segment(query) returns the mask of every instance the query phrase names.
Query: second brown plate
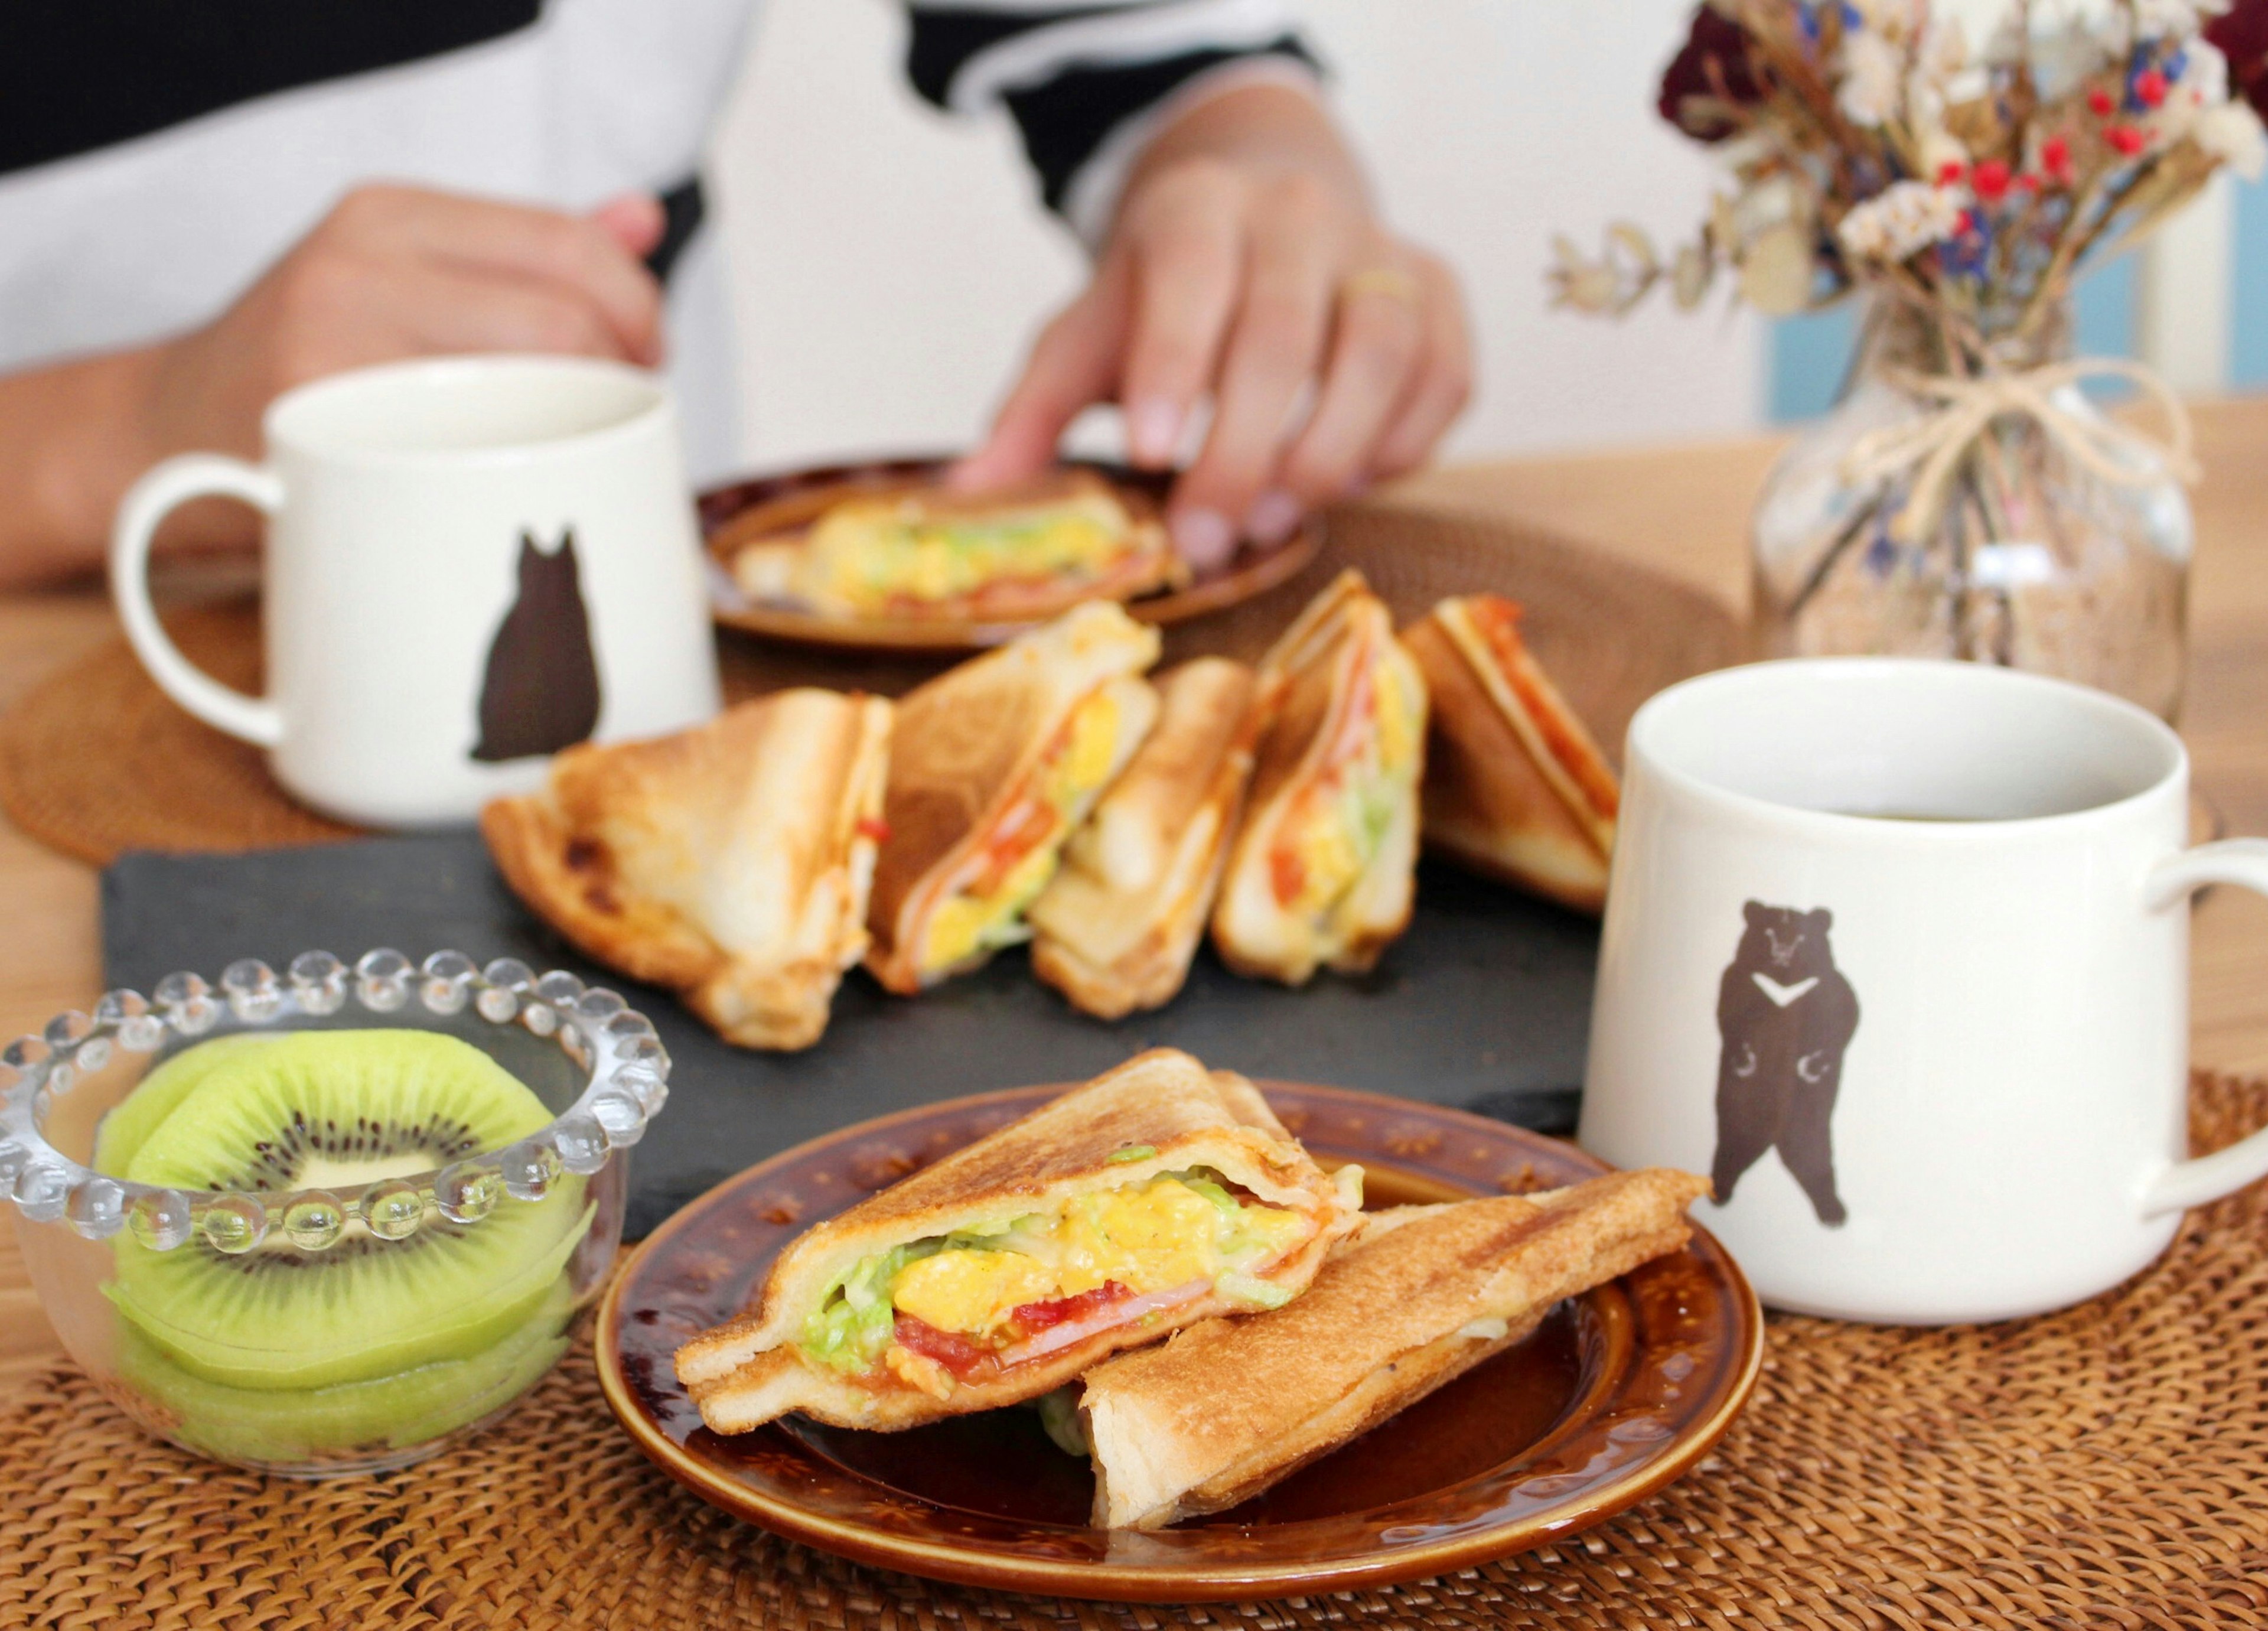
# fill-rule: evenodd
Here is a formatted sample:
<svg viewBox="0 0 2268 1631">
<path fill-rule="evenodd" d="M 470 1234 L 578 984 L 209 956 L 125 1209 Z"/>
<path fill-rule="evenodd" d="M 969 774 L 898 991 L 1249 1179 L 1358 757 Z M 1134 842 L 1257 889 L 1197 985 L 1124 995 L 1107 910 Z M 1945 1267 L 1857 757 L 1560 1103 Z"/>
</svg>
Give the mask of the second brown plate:
<svg viewBox="0 0 2268 1631">
<path fill-rule="evenodd" d="M 764 511 L 793 512 L 802 520 L 801 501 L 826 490 L 895 485 L 941 473 L 948 460 L 928 455 L 821 467 L 735 483 L 707 491 L 699 498 L 699 515 L 711 564 L 712 616 L 721 624 L 778 639 L 851 651 L 946 653 L 989 648 L 1029 630 L 1037 621 L 925 618 L 852 619 L 748 599 L 733 582 L 725 558 L 743 530 L 734 524 Z M 1129 612 L 1144 622 L 1165 625 L 1237 605 L 1287 580 L 1309 563 L 1322 546 L 1322 518 L 1311 516 L 1292 537 L 1272 551 L 1241 550 L 1223 568 L 1177 590 L 1142 596 L 1126 602 Z M 1162 497 L 1167 478 L 1111 464 L 1087 464 L 1112 482 Z"/>
<path fill-rule="evenodd" d="M 1049 1595 L 1150 1601 L 1258 1599 L 1377 1585 L 1440 1575 L 1561 1538 L 1631 1506 L 1690 1468 L 1724 1432 L 1754 1386 L 1764 1331 L 1754 1294 L 1721 1246 L 1698 1229 L 1688 1248 L 1557 1308 L 1536 1334 L 1242 1507 L 1159 1532 L 1108 1532 L 1088 1527 L 1089 1469 L 1051 1446 L 1033 1410 L 999 1410 L 895 1435 L 844 1431 L 796 1417 L 729 1439 L 708 1432 L 674 1375 L 671 1354 L 683 1339 L 739 1312 L 795 1235 L 1063 1091 L 1032 1087 L 941 1103 L 853 1126 L 786 1152 L 710 1191 L 654 1234 L 615 1280 L 600 1310 L 596 1354 L 609 1406 L 648 1457 L 711 1503 L 786 1536 L 856 1560 L 935 1578 Z M 1286 1124 L 1325 1165 L 1360 1162 L 1373 1207 L 1555 1187 L 1605 1170 L 1574 1147 L 1456 1111 L 1336 1089 L 1263 1081 L 1263 1089 Z"/>
</svg>

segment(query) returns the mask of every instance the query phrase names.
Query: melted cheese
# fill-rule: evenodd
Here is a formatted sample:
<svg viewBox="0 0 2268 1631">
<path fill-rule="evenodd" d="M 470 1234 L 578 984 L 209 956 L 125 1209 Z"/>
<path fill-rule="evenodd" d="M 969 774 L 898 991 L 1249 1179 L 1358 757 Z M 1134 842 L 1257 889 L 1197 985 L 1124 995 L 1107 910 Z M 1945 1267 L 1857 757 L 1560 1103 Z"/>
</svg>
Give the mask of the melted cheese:
<svg viewBox="0 0 2268 1631">
<path fill-rule="evenodd" d="M 930 515 L 916 500 L 849 503 L 832 510 L 812 529 L 805 569 L 820 596 L 869 611 L 884 610 L 892 600 L 946 601 L 972 594 L 998 581 L 1101 575 L 1126 553 L 1130 542 L 1123 512 L 1108 498 L 1094 494 L 1043 508 L 1012 510 L 988 519 Z"/>
<path fill-rule="evenodd" d="M 1231 1221 L 1210 1199 L 1175 1178 L 1162 1176 L 1139 1185 L 1078 1197 L 1062 1217 L 1018 1226 L 1002 1246 L 950 1248 L 912 1262 L 898 1274 L 892 1293 L 895 1307 L 943 1331 L 990 1334 L 1020 1305 L 1078 1295 L 1115 1281 L 1138 1295 L 1174 1288 L 1271 1258 L 1305 1236 L 1309 1222 L 1295 1211 L 1247 1203 Z"/>
</svg>

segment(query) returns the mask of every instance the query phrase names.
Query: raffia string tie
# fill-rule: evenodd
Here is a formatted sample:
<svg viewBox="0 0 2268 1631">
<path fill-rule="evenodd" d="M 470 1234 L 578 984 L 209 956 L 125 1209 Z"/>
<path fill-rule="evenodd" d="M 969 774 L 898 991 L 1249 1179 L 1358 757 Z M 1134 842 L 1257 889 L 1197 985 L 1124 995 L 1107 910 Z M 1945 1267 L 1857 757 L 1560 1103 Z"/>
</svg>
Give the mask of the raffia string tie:
<svg viewBox="0 0 2268 1631">
<path fill-rule="evenodd" d="M 1892 384 L 1934 405 L 1920 417 L 1867 432 L 1850 447 L 1841 466 L 1844 477 L 1859 486 L 1912 472 L 1910 495 L 1889 529 L 1898 542 L 1919 543 L 1941 513 L 1946 487 L 1964 455 L 1998 418 L 2029 417 L 2078 466 L 2110 485 L 2132 487 L 2152 484 L 2169 475 L 2186 483 L 2198 479 L 2191 420 L 2183 403 L 2154 373 L 2129 360 L 2083 358 L 2021 372 L 1962 377 L 1890 369 L 1882 376 Z M 2118 422 L 2072 411 L 2056 402 L 2056 394 L 2091 378 L 2129 380 L 2162 414 L 2168 432 L 2163 440 Z"/>
</svg>

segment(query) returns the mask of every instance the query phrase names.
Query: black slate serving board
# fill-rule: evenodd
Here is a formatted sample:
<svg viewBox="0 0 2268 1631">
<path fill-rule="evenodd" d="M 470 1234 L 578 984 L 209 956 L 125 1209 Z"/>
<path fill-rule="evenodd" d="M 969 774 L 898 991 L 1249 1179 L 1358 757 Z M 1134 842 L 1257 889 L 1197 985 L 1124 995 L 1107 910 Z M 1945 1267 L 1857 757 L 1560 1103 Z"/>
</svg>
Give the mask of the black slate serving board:
<svg viewBox="0 0 2268 1631">
<path fill-rule="evenodd" d="M 1079 1014 L 1030 975 L 1020 950 L 914 1000 L 889 997 L 858 971 L 846 978 L 826 1038 L 805 1053 L 767 1054 L 727 1048 L 665 993 L 628 982 L 588 963 L 517 904 L 497 878 L 476 835 L 468 830 L 227 856 L 125 855 L 103 874 L 102 920 L 107 984 L 148 992 L 166 972 L 189 969 L 214 979 L 232 960 L 254 956 L 281 970 L 299 951 L 325 948 L 347 960 L 381 945 L 418 959 L 441 948 L 566 970 L 616 990 L 652 1021 L 673 1059 L 671 1101 L 635 1153 L 627 1233 L 642 1236 L 687 1200 L 752 1162 L 840 1125 L 929 1101 L 1007 1086 L 1087 1078 L 1150 1044 L 1177 1044 L 1212 1065 L 1247 1074 L 1341 1085 L 1471 1108 L 1546 1132 L 1571 1129 L 1584 1060 L 1598 930 L 1591 921 L 1444 867 L 1423 867 L 1415 922 L 1371 974 L 1356 979 L 1323 974 L 1301 992 L 1237 979 L 1203 952 L 1182 993 L 1165 1009 L 1109 1024 Z"/>
</svg>

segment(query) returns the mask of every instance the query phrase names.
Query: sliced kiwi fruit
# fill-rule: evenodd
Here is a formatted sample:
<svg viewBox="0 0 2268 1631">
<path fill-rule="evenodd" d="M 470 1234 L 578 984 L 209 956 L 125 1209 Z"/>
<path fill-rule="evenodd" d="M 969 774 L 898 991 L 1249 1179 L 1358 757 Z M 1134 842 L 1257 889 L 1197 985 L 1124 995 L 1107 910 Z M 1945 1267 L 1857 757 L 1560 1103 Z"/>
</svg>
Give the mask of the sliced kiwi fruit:
<svg viewBox="0 0 2268 1631">
<path fill-rule="evenodd" d="M 496 1377 L 519 1373 L 489 1355 L 521 1344 L 554 1300 L 569 1295 L 564 1268 L 593 1215 L 583 1179 L 563 1177 L 542 1202 L 503 1199 L 488 1217 L 457 1224 L 431 1211 L 407 1239 L 382 1241 L 355 1222 L 326 1251 L 301 1250 L 277 1223 L 254 1250 L 227 1255 L 199 1237 L 164 1253 L 122 1236 L 109 1295 L 125 1317 L 121 1349 L 168 1384 L 180 1436 L 220 1449 L 230 1430 L 201 1414 L 199 1399 L 229 1409 L 239 1393 L 285 1394 L 261 1418 L 286 1440 L 327 1413 L 361 1443 L 381 1428 L 409 1443 L 441 1395 L 481 1390 L 438 1367 L 463 1363 Z M 171 1059 L 107 1118 L 103 1137 L 129 1180 L 192 1191 L 350 1190 L 380 1179 L 426 1171 L 537 1132 L 551 1117 L 536 1096 L 475 1047 L 438 1033 L 403 1030 L 295 1033 L 205 1044 Z M 125 1115 L 144 1091 L 158 1102 L 153 1111 Z M 389 1399 L 402 1411 L 398 1422 L 379 1419 Z M 431 1384 L 394 1385 L 401 1377 L 423 1374 Z"/>
<path fill-rule="evenodd" d="M 271 1046 L 285 1038 L 275 1033 L 243 1032 L 208 1040 L 175 1054 L 153 1068 L 122 1101 L 106 1112 L 99 1124 L 92 1164 L 96 1170 L 115 1177 L 126 1177 L 128 1164 L 150 1134 L 214 1069 L 247 1049 Z"/>
<path fill-rule="evenodd" d="M 306 1390 L 246 1389 L 217 1383 L 185 1369 L 130 1324 L 122 1324 L 118 1353 L 120 1375 L 158 1408 L 173 1435 L 192 1447 L 224 1459 L 287 1468 L 320 1465 L 326 1458 L 384 1454 L 436 1438 L 509 1403 L 551 1368 L 567 1347 L 573 1300 L 564 1276 L 553 1279 L 548 1292 L 521 1325 L 489 1347 L 465 1358 L 438 1360 L 369 1379 Z"/>
</svg>

